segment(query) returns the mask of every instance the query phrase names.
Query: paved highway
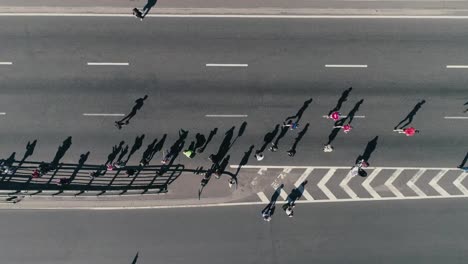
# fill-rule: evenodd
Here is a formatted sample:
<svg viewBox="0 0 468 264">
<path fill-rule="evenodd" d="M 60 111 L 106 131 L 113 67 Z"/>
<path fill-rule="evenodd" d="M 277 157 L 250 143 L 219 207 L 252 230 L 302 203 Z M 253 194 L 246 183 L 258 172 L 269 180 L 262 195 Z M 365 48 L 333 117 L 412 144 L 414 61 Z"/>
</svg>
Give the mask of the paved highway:
<svg viewBox="0 0 468 264">
<path fill-rule="evenodd" d="M 189 141 L 197 131 L 207 134 L 215 126 L 220 130 L 205 153 L 187 164 L 194 166 L 204 162 L 209 153 L 216 150 L 222 139 L 222 133 L 234 125 L 238 128 L 244 120 L 248 123 L 245 134 L 236 142 L 231 153 L 231 163 L 236 164 L 251 144 L 260 145 L 265 134 L 299 109 L 305 100 L 314 98 L 300 122 L 311 125 L 299 144 L 295 158 L 289 158 L 285 152 L 292 144 L 297 132 L 287 134 L 280 144 L 280 151 L 266 157 L 262 164 L 275 165 L 350 165 L 374 137 L 379 137 L 370 162 L 377 166 L 431 166 L 454 167 L 460 163 L 466 152 L 466 137 L 467 119 L 444 119 L 451 116 L 466 118 L 463 105 L 468 99 L 466 93 L 467 69 L 446 69 L 447 65 L 468 65 L 466 27 L 464 20 L 300 19 L 149 18 L 142 23 L 132 18 L 112 18 L 2 17 L 0 61 L 13 63 L 0 66 L 0 75 L 2 94 L 0 100 L 2 129 L 0 133 L 4 157 L 16 150 L 20 156 L 28 140 L 39 139 L 33 159 L 49 159 L 66 137 L 72 136 L 73 145 L 63 161 L 77 161 L 81 153 L 91 150 L 90 161 L 104 161 L 112 146 L 124 138 L 130 144 L 138 134 L 146 134 L 144 145 L 168 132 L 168 143 L 174 141 L 179 127 L 190 130 Z M 336 151 L 327 155 L 320 150 L 331 132 L 332 122 L 321 117 L 335 105 L 342 92 L 352 86 L 352 90 L 341 111 L 346 115 L 360 99 L 364 100 L 356 115 L 366 118 L 355 118 L 353 131 L 346 135 L 340 132 L 333 144 Z M 146 94 L 150 97 L 129 126 L 120 131 L 113 126 L 116 117 L 84 117 L 83 113 L 128 113 L 134 100 Z M 422 132 L 412 139 L 391 131 L 423 98 L 425 103 L 415 116 L 413 123 Z M 326 68 L 327 64 L 366 64 L 368 68 Z M 205 67 L 210 63 L 248 64 L 248 67 Z M 88 66 L 88 62 L 128 63 L 128 66 Z M 205 115 L 248 115 L 242 118 L 210 117 Z"/>
<path fill-rule="evenodd" d="M 465 263 L 467 256 L 466 238 L 468 227 L 466 221 L 467 211 L 464 200 L 418 201 L 297 205 L 295 218 L 289 218 L 278 208 L 271 222 L 264 222 L 260 216 L 261 206 L 222 207 L 215 208 L 120 211 L 0 211 L 1 236 L 0 249 L 2 262 L 14 264 L 44 263 L 57 264 L 99 263 L 104 264 L 129 264 L 139 250 L 138 264 L 163 263 L 284 263 L 288 262 L 331 263 L 411 263 Z"/>
</svg>

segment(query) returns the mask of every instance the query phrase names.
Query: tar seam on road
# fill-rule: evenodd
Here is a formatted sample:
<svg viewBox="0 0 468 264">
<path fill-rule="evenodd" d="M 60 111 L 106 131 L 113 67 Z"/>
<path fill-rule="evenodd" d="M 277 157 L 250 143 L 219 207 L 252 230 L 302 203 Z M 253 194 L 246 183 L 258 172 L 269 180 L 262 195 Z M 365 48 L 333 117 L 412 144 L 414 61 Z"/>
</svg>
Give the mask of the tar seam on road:
<svg viewBox="0 0 468 264">
<path fill-rule="evenodd" d="M 346 65 L 348 64 L 326 64 L 325 67 L 328 68 L 367 68 L 368 66 L 369 65 L 352 64 Z"/>
<path fill-rule="evenodd" d="M 117 113 L 83 113 L 83 116 L 125 116 L 125 114 Z"/>
<path fill-rule="evenodd" d="M 220 64 L 208 63 L 210 64 L 206 64 L 206 67 L 248 67 L 248 64 Z"/>
<path fill-rule="evenodd" d="M 123 63 L 121 62 L 117 63 L 107 62 L 88 62 L 87 65 L 92 66 L 129 66 L 129 63 L 127 62 Z"/>
<path fill-rule="evenodd" d="M 248 117 L 248 115 L 221 115 L 223 114 L 219 115 L 213 114 L 211 115 L 205 115 L 205 117 L 215 117 L 230 118 L 244 117 Z"/>
</svg>

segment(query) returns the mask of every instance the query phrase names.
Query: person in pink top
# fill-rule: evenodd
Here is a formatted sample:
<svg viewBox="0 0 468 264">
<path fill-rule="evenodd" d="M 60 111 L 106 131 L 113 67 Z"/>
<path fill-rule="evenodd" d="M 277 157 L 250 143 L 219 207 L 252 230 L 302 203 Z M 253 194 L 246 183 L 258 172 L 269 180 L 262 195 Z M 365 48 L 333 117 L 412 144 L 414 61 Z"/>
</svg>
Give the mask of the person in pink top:
<svg viewBox="0 0 468 264">
<path fill-rule="evenodd" d="M 395 129 L 394 131 L 399 133 L 404 134 L 407 136 L 413 136 L 417 133 L 419 133 L 419 130 L 418 130 L 413 127 L 408 127 L 410 128 L 399 129 Z"/>
<path fill-rule="evenodd" d="M 350 124 L 345 124 L 347 125 L 339 126 L 334 126 L 334 128 L 342 128 L 344 133 L 347 133 L 351 131 L 352 127 Z"/>
<path fill-rule="evenodd" d="M 332 119 L 336 122 L 337 121 L 341 118 L 341 114 L 337 111 L 335 111 L 331 113 L 328 117 L 328 118 Z"/>
</svg>

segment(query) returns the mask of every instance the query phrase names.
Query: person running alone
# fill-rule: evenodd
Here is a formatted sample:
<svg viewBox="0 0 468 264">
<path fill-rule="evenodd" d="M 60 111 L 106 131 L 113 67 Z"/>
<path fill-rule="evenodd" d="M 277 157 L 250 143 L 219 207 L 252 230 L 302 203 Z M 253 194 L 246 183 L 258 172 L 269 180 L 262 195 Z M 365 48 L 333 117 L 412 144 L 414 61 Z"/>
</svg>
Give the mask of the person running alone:
<svg viewBox="0 0 468 264">
<path fill-rule="evenodd" d="M 413 136 L 417 133 L 419 133 L 419 130 L 415 129 L 414 127 L 410 127 L 408 128 L 398 129 L 394 129 L 394 131 L 399 133 L 401 134 L 405 134 L 407 136 Z"/>
</svg>

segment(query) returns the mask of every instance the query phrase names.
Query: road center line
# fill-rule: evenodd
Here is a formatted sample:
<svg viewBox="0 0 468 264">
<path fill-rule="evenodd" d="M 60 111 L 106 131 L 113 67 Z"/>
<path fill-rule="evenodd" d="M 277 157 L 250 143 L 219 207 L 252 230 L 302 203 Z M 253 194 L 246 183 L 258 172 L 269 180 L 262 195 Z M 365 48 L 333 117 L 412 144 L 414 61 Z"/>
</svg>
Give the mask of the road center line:
<svg viewBox="0 0 468 264">
<path fill-rule="evenodd" d="M 214 114 L 212 115 L 205 115 L 205 117 L 214 118 L 214 117 L 229 118 L 247 117 L 249 116 L 247 115 L 221 115 L 223 114 L 219 115 Z"/>
<path fill-rule="evenodd" d="M 83 116 L 125 116 L 125 114 L 117 113 L 83 113 Z"/>
<path fill-rule="evenodd" d="M 368 66 L 369 65 L 364 65 L 354 64 L 356 65 L 351 64 L 347 65 L 349 64 L 326 64 L 325 67 L 328 68 L 367 68 Z"/>
<path fill-rule="evenodd" d="M 468 116 L 447 116 L 445 117 L 443 118 L 445 119 L 468 119 Z"/>
<path fill-rule="evenodd" d="M 88 62 L 87 65 L 90 66 L 129 66 L 129 63 L 127 62 L 123 62 L 125 63 L 121 62 L 116 63 L 110 62 Z"/>
<path fill-rule="evenodd" d="M 248 67 L 248 64 L 220 64 L 208 63 L 210 64 L 206 64 L 206 67 Z"/>
<path fill-rule="evenodd" d="M 11 65 L 14 63 L 10 62 L 0 62 L 0 65 Z"/>
</svg>

